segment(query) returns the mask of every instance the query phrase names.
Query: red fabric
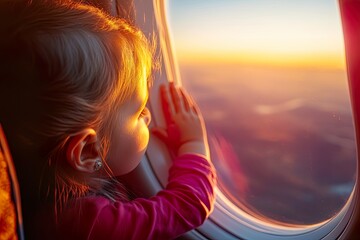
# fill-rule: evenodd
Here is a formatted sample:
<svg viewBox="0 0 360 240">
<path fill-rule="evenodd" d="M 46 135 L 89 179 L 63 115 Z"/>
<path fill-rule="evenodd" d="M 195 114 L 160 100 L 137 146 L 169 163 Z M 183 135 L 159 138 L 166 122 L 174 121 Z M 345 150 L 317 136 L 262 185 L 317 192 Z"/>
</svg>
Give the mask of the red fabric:
<svg viewBox="0 0 360 240">
<path fill-rule="evenodd" d="M 342 16 L 343 31 L 345 38 L 345 45 L 347 64 L 347 70 L 351 95 L 352 105 L 356 130 L 357 144 L 357 148 L 360 149 L 360 109 L 360 0 L 339 0 L 339 4 Z M 360 206 L 358 202 L 360 198 L 360 189 L 358 186 L 354 195 L 355 206 L 352 213 L 352 217 L 348 224 L 349 225 L 344 234 L 346 239 L 357 239 L 360 235 Z M 358 175 L 360 170 L 360 166 L 358 163 Z"/>
<path fill-rule="evenodd" d="M 195 155 L 186 154 L 175 159 L 169 173 L 169 182 L 166 188 L 150 199 L 139 198 L 129 202 L 113 202 L 104 197 L 86 197 L 76 201 L 62 215 L 57 234 L 61 234 L 61 238 L 70 239 L 172 239 L 202 224 L 209 215 L 212 210 L 215 199 L 214 192 L 214 188 L 216 179 L 215 175 L 215 171 L 211 163 L 199 156 Z"/>
<path fill-rule="evenodd" d="M 0 124 L 0 239 L 9 239 L 13 240 L 18 239 L 17 232 L 17 216 L 14 203 L 12 197 L 12 184 L 16 184 L 11 181 L 11 176 L 9 173 L 9 165 L 12 161 L 8 148 L 4 133 Z"/>
</svg>

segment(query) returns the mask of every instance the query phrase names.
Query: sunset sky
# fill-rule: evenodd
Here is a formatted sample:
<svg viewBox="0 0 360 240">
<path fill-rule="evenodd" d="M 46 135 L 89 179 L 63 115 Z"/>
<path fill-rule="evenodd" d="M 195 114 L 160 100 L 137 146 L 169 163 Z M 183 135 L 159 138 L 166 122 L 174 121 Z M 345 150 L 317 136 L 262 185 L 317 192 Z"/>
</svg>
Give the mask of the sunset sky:
<svg viewBox="0 0 360 240">
<path fill-rule="evenodd" d="M 213 0 L 172 0 L 167 2 L 168 10 L 168 21 L 179 61 L 214 61 L 237 62 L 248 64 L 311 66 L 319 67 L 344 68 L 344 47 L 338 2 L 333 0 Z"/>
<path fill-rule="evenodd" d="M 220 190 L 241 209 L 254 214 L 258 218 L 290 224 L 311 225 L 327 220 L 343 207 L 353 188 L 356 171 L 356 148 L 353 122 L 345 64 L 344 44 L 338 0 L 167 0 L 167 14 L 170 33 L 179 65 L 180 81 L 196 101 L 205 119 L 212 151 L 212 158 L 217 170 Z M 322 204 L 325 198 L 328 204 Z"/>
</svg>

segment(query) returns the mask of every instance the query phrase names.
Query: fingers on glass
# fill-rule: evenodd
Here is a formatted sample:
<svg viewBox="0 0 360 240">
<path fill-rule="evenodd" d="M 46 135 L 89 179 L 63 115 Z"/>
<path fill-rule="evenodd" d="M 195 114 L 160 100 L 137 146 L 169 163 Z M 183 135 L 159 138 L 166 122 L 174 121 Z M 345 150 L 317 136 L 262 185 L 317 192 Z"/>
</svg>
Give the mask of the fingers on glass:
<svg viewBox="0 0 360 240">
<path fill-rule="evenodd" d="M 162 105 L 165 117 L 167 124 L 172 123 L 172 118 L 176 113 L 183 112 L 191 112 L 195 114 L 200 116 L 200 112 L 198 107 L 193 99 L 186 91 L 186 90 L 181 87 L 176 87 L 174 83 L 170 82 L 169 86 L 162 86 L 161 89 L 162 101 Z"/>
<path fill-rule="evenodd" d="M 182 88 L 179 89 L 179 90 L 181 94 L 183 101 L 184 109 L 188 112 L 192 109 L 193 103 L 192 99 L 190 97 L 186 91 Z"/>
<path fill-rule="evenodd" d="M 181 88 L 180 90 L 184 100 L 184 105 L 186 110 L 188 111 L 192 110 L 196 115 L 200 115 L 200 111 L 196 103 L 192 97 L 193 96 L 189 95 L 185 89 Z"/>
<path fill-rule="evenodd" d="M 174 83 L 170 83 L 170 91 L 174 106 L 175 112 L 177 113 L 183 111 L 184 111 L 184 105 L 181 93 L 180 92 L 179 88 L 176 87 Z"/>
<path fill-rule="evenodd" d="M 161 86 L 161 99 L 162 107 L 166 123 L 168 125 L 172 123 L 172 117 L 175 113 L 175 111 L 168 88 L 164 86 Z"/>
<path fill-rule="evenodd" d="M 193 104 L 192 105 L 192 109 L 196 114 L 197 115 L 200 117 L 202 117 L 200 110 L 198 106 L 191 96 L 189 96 Z"/>
</svg>

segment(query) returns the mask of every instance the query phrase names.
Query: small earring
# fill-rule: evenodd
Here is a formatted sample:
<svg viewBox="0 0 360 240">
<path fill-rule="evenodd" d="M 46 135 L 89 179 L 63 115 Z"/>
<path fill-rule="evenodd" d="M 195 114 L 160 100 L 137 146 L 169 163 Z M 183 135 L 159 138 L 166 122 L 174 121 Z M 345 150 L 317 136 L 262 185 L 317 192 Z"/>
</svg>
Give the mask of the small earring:
<svg viewBox="0 0 360 240">
<path fill-rule="evenodd" d="M 96 160 L 94 166 L 94 171 L 97 171 L 101 169 L 102 167 L 102 161 L 100 160 Z"/>
</svg>

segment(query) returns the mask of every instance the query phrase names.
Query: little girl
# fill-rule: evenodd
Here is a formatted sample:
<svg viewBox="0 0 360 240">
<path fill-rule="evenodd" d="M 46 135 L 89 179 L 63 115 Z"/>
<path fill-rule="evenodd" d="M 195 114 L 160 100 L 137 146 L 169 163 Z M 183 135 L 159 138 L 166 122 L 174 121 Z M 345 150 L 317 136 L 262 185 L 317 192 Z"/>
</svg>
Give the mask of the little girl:
<svg viewBox="0 0 360 240">
<path fill-rule="evenodd" d="M 13 155 L 21 189 L 25 232 L 27 239 L 172 239 L 202 224 L 212 211 L 214 200 L 215 172 L 209 158 L 207 139 L 202 118 L 194 103 L 184 90 L 171 84 L 161 88 L 161 96 L 168 125 L 166 129 L 157 128 L 154 132 L 167 142 L 176 155 L 171 168 L 167 187 L 152 198 L 128 200 L 125 190 L 116 178 L 133 170 L 138 164 L 147 146 L 149 138 L 148 126 L 151 119 L 149 110 L 145 106 L 148 99 L 149 76 L 152 69 L 152 56 L 149 44 L 141 32 L 123 20 L 111 18 L 96 8 L 68 1 L 24 0 L 1 0 L 0 5 L 0 122 L 3 126 Z"/>
</svg>

